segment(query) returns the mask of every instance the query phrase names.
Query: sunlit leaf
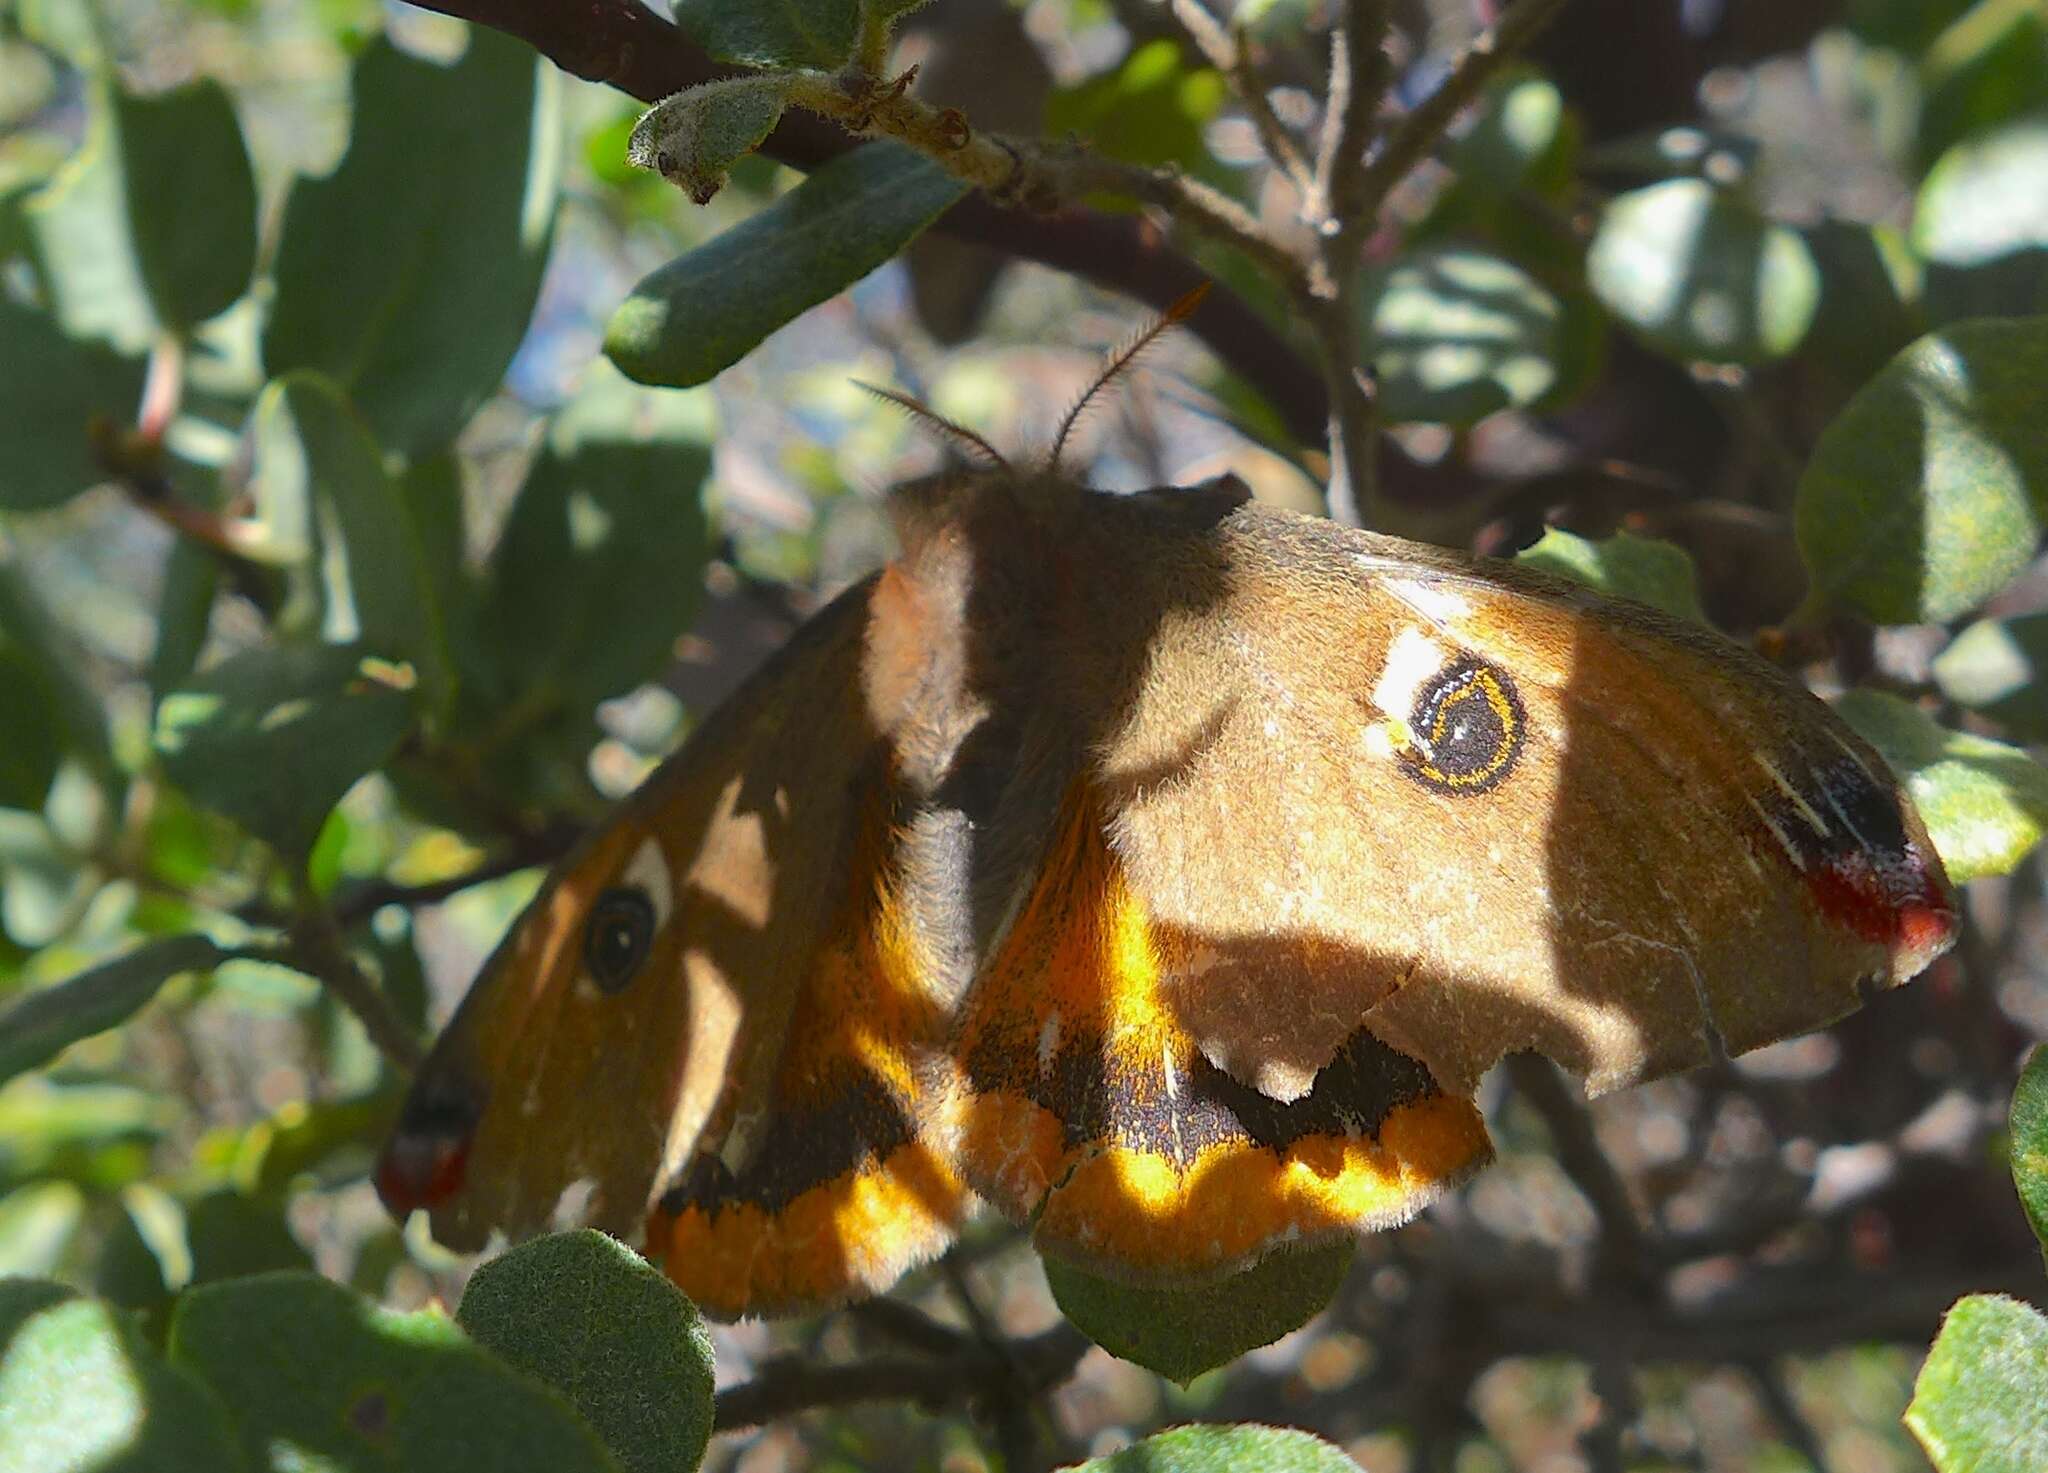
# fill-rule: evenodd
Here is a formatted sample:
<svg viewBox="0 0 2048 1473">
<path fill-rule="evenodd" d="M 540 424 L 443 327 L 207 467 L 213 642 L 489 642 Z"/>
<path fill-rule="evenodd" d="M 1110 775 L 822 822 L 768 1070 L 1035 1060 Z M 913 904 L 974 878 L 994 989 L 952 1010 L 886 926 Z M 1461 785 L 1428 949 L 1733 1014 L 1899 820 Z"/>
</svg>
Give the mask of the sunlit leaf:
<svg viewBox="0 0 2048 1473">
<path fill-rule="evenodd" d="M 1699 599 L 1696 574 L 1691 558 L 1680 546 L 1657 539 L 1641 538 L 1625 532 L 1595 542 L 1556 528 L 1548 528 L 1537 542 L 1517 554 L 1517 562 L 1575 581 L 1609 595 L 1651 605 L 1671 614 L 1703 624 L 1708 622 Z"/>
<path fill-rule="evenodd" d="M 1983 619 L 1964 629 L 1932 662 L 1932 674 L 1945 697 L 2005 724 L 2014 734 L 2032 739 L 2048 738 L 2048 614 L 2036 613 L 2004 619 Z"/>
<path fill-rule="evenodd" d="M 1838 700 L 1835 710 L 1879 750 L 1904 783 L 1952 880 L 2009 872 L 2048 834 L 2048 770 L 2018 747 L 1942 727 L 1909 702 L 1881 692 L 1859 688 Z"/>
<path fill-rule="evenodd" d="M 263 646 L 239 654 L 165 695 L 158 709 L 154 744 L 169 776 L 201 804 L 235 819 L 296 863 L 305 858 L 328 812 L 355 781 L 390 758 L 413 721 L 413 698 L 351 646 Z"/>
<path fill-rule="evenodd" d="M 1355 1245 L 1348 1241 L 1319 1249 L 1276 1252 L 1247 1270 L 1217 1282 L 1181 1288 L 1139 1287 L 1097 1277 L 1051 1257 L 1042 1261 L 1047 1281 L 1065 1317 L 1108 1352 L 1182 1383 L 1300 1328 L 1329 1304 L 1355 1256 Z"/>
<path fill-rule="evenodd" d="M 1364 285 L 1360 312 L 1364 351 L 1378 386 L 1380 413 L 1389 420 L 1469 424 L 1501 409 L 1529 405 L 1545 397 L 1558 383 L 1564 310 L 1556 297 L 1511 262 L 1484 253 L 1456 247 L 1422 250 L 1396 259 Z"/>
<path fill-rule="evenodd" d="M 827 164 L 770 206 L 642 279 L 616 311 L 606 329 L 605 352 L 629 377 L 646 384 L 686 387 L 705 382 L 752 350 L 768 334 L 857 281 L 889 259 L 963 194 L 967 187 L 930 160 L 903 146 L 887 141 L 867 144 Z"/>
<path fill-rule="evenodd" d="M 2040 385 L 2048 376 L 2048 317 L 1963 323 L 1921 338 L 1892 361 L 1850 401 L 1823 432 L 1798 487 L 1795 512 L 1796 537 L 1816 589 L 1880 623 L 1946 621 L 1969 611 L 2001 588 L 2032 558 L 2048 499 L 2048 417 L 2040 413 Z"/>
<path fill-rule="evenodd" d="M 1795 232 L 1766 220 L 1741 199 L 1700 180 L 1679 179 L 1617 196 L 1609 203 L 1588 252 L 1586 268 L 1593 291 L 1609 309 L 1653 343 L 1678 358 L 1751 364 L 1785 354 L 1797 347 L 1812 321 L 1819 295 L 1819 275 L 1808 249 Z"/>
<path fill-rule="evenodd" d="M 2017 1191 L 2037 1238 L 2048 1248 L 2048 1048 L 2034 1047 L 2016 1086 L 2010 1109 L 2010 1163 Z"/>
<path fill-rule="evenodd" d="M 707 204 L 724 184 L 732 164 L 759 146 L 780 119 L 788 96 L 787 83 L 773 75 L 728 78 L 691 88 L 659 103 L 639 121 L 628 140 L 627 159 L 637 167 L 656 171 L 681 186 L 698 205 Z"/>
<path fill-rule="evenodd" d="M 2036 1473 L 2048 1465 L 2048 1319 L 2029 1306 L 1999 1295 L 1970 1295 L 1953 1305 L 1917 1378 L 1904 1421 L 1940 1473 Z"/>
<path fill-rule="evenodd" d="M 1332 1445 L 1303 1431 L 1250 1424 L 1186 1426 L 1159 1433 L 1111 1455 L 1078 1464 L 1072 1473 L 1358 1473 L 1358 1465 Z"/>
<path fill-rule="evenodd" d="M 612 1238 L 584 1229 L 545 1237 L 521 1245 L 479 1268 L 467 1284 L 457 1318 L 464 1331 L 512 1365 L 558 1390 L 599 1434 L 627 1473 L 661 1473 L 698 1466 L 712 1430 L 713 1356 L 711 1341 L 696 1308 L 658 1269 Z"/>
<path fill-rule="evenodd" d="M 193 1376 L 162 1361 L 144 1341 L 123 1312 L 97 1299 L 65 1298 L 17 1319 L 0 1345 L 0 1468 L 49 1473 L 228 1473 L 250 1466 L 235 1443 L 224 1408 Z M 0 1299 L 0 1321 L 6 1320 L 8 1305 Z M 9 1296 L 19 1300 L 25 1291 L 12 1289 Z"/>
</svg>

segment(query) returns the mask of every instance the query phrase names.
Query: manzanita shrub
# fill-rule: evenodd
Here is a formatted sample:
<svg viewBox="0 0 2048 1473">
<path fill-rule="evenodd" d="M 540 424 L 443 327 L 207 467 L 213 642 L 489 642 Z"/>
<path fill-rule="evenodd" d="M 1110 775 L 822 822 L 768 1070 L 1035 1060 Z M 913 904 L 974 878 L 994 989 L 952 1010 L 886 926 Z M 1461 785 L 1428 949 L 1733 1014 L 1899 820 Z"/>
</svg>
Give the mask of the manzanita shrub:
<svg viewBox="0 0 2048 1473">
<path fill-rule="evenodd" d="M 460 0 L 470 26 L 370 8 L 23 1 L 0 15 L 0 1275 L 0 1470 L 694 1469 L 718 1430 L 873 1399 L 953 1414 L 966 1441 L 813 1418 L 841 1466 L 950 1452 L 1129 1473 L 1350 1468 L 1332 1443 L 1258 1423 L 1312 1397 L 1232 1391 L 1240 1358 L 1368 1295 L 1399 1305 L 1355 1377 L 1356 1432 L 1393 1435 L 1433 1469 L 1474 1436 L 1466 1394 L 1491 1363 L 1550 1350 L 1592 1366 L 1596 1466 L 1651 1447 L 1630 1381 L 1598 1348 L 1615 1305 L 1684 1334 L 1669 1275 L 1790 1237 L 1681 1227 L 1661 1189 L 1623 1183 L 1570 1103 L 1543 1122 L 1595 1217 L 1593 1267 L 1482 1274 L 1453 1210 L 1360 1284 L 1350 1249 L 1277 1257 L 1226 1283 L 1139 1290 L 1046 1265 L 1062 1327 L 1009 1337 L 968 1297 L 964 1330 L 899 1304 L 847 1317 L 892 1350 L 862 1361 L 828 1322 L 716 1379 L 714 1341 L 691 1303 L 628 1248 L 586 1231 L 517 1244 L 472 1272 L 370 1209 L 365 1172 L 431 1024 L 432 908 L 459 896 L 488 933 L 605 800 L 677 739 L 682 716 L 655 699 L 713 592 L 773 601 L 822 581 L 823 533 L 762 533 L 711 479 L 722 431 L 825 304 L 918 247 L 965 238 L 1163 306 L 1198 278 L 1220 282 L 1198 376 L 1217 407 L 1342 514 L 1494 551 L 1748 638 L 1815 675 L 1902 776 L 1955 880 L 1990 879 L 2008 937 L 2042 916 L 2033 852 L 2048 826 L 2048 630 L 2040 562 L 2048 472 L 2048 20 L 2002 0 L 1857 3 L 1740 78 L 1858 135 L 1893 192 L 1858 210 L 1786 212 L 1768 141 L 1677 101 L 1665 127 L 1630 132 L 1540 40 L 1572 0 L 1436 6 L 1439 35 L 1390 28 L 1388 5 L 1036 3 L 1029 24 L 1060 65 L 1036 129 L 983 123 L 974 90 L 926 102 L 899 43 L 988 64 L 1023 33 L 959 0 L 677 0 L 673 26 L 626 0 L 563 8 Z M 2048 1468 L 2048 1322 L 1991 1266 L 1927 1351 L 1904 1425 L 1943 1471 Z M 346 64 L 347 138 L 323 173 L 265 123 L 257 39 L 272 25 Z M 1066 1441 L 1043 1399 L 1081 1360 L 1082 1337 L 1177 1384 L 1106 1451 Z M 2011 1099 L 2012 1219 L 2048 1239 L 2048 1055 L 2036 1054 Z M 2003 1047 L 1998 950 L 1978 930 L 1913 1007 L 1971 1006 Z M 1823 1455 L 1780 1386 L 1768 1313 L 1743 1355 L 1792 1458 Z M 896 465 L 902 436 L 842 407 L 807 421 Z M 986 325 L 949 366 L 1073 320 L 1069 296 L 1024 326 Z M 850 502 L 841 472 L 785 445 L 784 483 Z M 576 359 L 565 395 L 520 388 L 545 354 Z M 1820 1193 L 1778 1225 L 1837 1242 Z M 1661 440 L 1720 446 L 1715 467 L 1657 459 Z M 987 366 L 952 381 L 963 418 L 988 398 Z M 1133 1440 L 1217 1405 L 1224 1418 Z"/>
</svg>

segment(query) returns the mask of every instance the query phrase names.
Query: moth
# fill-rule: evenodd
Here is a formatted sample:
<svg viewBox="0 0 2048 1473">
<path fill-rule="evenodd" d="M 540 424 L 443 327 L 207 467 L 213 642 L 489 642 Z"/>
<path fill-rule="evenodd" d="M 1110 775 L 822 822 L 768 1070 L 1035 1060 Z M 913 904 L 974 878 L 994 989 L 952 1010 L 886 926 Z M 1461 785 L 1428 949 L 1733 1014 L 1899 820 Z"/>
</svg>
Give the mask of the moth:
<svg viewBox="0 0 2048 1473">
<path fill-rule="evenodd" d="M 889 497 L 901 553 L 810 620 L 553 874 L 492 956 L 416 1079 L 376 1178 L 393 1212 L 428 1208 L 436 1237 L 458 1248 L 582 1221 L 636 1242 L 707 1312 L 724 1317 L 804 1311 L 876 1293 L 945 1247 L 978 1203 L 1029 1227 L 1040 1251 L 1131 1282 L 1173 1284 L 1229 1273 L 1276 1249 L 1400 1225 L 1490 1157 L 1474 1087 L 1504 1053 L 1533 1049 L 1605 1092 L 1822 1026 L 1924 968 L 1953 941 L 1955 902 L 1922 824 L 1877 755 L 1799 683 L 1712 631 L 1531 572 L 1261 506 L 1234 479 L 1120 495 L 1096 493 L 1048 465 L 1013 467 L 977 440 L 987 464 L 906 484 Z"/>
</svg>

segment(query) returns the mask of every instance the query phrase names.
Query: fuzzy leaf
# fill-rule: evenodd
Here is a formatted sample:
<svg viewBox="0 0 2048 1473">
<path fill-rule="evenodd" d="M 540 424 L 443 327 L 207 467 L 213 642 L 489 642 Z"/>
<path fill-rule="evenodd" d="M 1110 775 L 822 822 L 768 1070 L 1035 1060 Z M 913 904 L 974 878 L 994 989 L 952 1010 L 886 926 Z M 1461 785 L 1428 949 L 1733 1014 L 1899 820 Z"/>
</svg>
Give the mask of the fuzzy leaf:
<svg viewBox="0 0 2048 1473">
<path fill-rule="evenodd" d="M 127 1315 L 102 1301 L 75 1297 L 52 1301 L 44 1285 L 15 1291 L 10 1283 L 0 1310 L 0 1410 L 0 1468 L 45 1473 L 230 1473 L 250 1466 L 235 1444 L 224 1409 L 195 1377 L 165 1362 L 146 1344 Z"/>
<path fill-rule="evenodd" d="M 1576 581 L 1609 596 L 1633 600 L 1704 625 L 1708 622 L 1699 600 L 1695 569 L 1686 550 L 1660 539 L 1639 538 L 1624 531 L 1596 542 L 1556 528 L 1546 528 L 1542 538 L 1516 555 L 1516 561 L 1539 570 Z"/>
<path fill-rule="evenodd" d="M 626 1473 L 658 1473 L 695 1468 L 701 1460 L 712 1428 L 713 1352 L 708 1332 L 696 1308 L 667 1278 L 637 1254 L 604 1234 L 581 1229 L 529 1241 L 479 1268 L 465 1290 L 456 1320 L 471 1337 L 512 1365 L 558 1390 L 603 1439 Z"/>
<path fill-rule="evenodd" d="M 2017 1083 L 2010 1110 L 2010 1160 L 2016 1188 L 2038 1239 L 2048 1248 L 2048 1047 L 2035 1046 Z"/>
<path fill-rule="evenodd" d="M 237 1429 L 250 1460 L 262 1467 L 331 1467 L 355 1473 L 406 1473 L 418 1469 L 490 1468 L 505 1473 L 619 1473 L 619 1466 L 558 1395 L 512 1370 L 469 1340 L 448 1317 L 433 1311 L 394 1313 L 311 1273 L 280 1272 L 233 1279 L 191 1290 L 181 1297 L 171 1321 L 167 1350 L 170 1361 L 202 1376 L 235 1412 Z M 274 1459 L 278 1448 L 291 1450 L 288 1463 Z"/>
<path fill-rule="evenodd" d="M 2018 747 L 1942 727 L 1906 700 L 1880 692 L 1855 689 L 1836 702 L 1836 711 L 1879 750 L 1907 788 L 1951 879 L 1960 882 L 1984 875 L 2009 873 L 2048 832 L 2048 771 Z"/>
<path fill-rule="evenodd" d="M 628 376 L 644 384 L 683 387 L 704 383 L 749 352 L 767 335 L 881 266 L 965 192 L 967 186 L 915 151 L 887 141 L 867 144 L 829 163 L 772 205 L 644 278 L 615 312 L 606 330 L 605 352 Z"/>
<path fill-rule="evenodd" d="M 1904 1420 L 1940 1473 L 2037 1473 L 2048 1466 L 2048 1320 L 2031 1307 L 2000 1295 L 1970 1295 L 1952 1306 L 1917 1378 Z"/>
<path fill-rule="evenodd" d="M 1368 361 L 1378 381 L 1380 410 L 1390 420 L 1469 424 L 1499 410 L 1536 403 L 1559 382 L 1564 310 L 1557 297 L 1511 262 L 1478 251 L 1455 248 L 1427 249 L 1398 258 L 1368 283 L 1361 302 L 1360 321 Z"/>
<path fill-rule="evenodd" d="M 1965 322 L 1916 340 L 1859 391 L 1823 432 L 1798 487 L 1794 526 L 1816 589 L 1880 623 L 1943 622 L 1968 612 L 2006 584 L 2032 557 L 2048 506 L 2048 417 L 2040 413 L 2040 385 L 2048 379 L 2048 317 Z"/>
<path fill-rule="evenodd" d="M 627 161 L 635 167 L 654 170 L 686 191 L 698 205 L 707 204 L 724 185 L 731 165 L 758 147 L 779 121 L 788 97 L 788 82 L 772 74 L 731 78 L 692 88 L 663 100 L 642 116 L 628 140 Z"/>
<path fill-rule="evenodd" d="M 1275 1252 L 1249 1269 L 1220 1281 L 1183 1288 L 1138 1287 L 1100 1278 L 1052 1258 L 1042 1260 L 1047 1280 L 1064 1316 L 1104 1349 L 1182 1384 L 1299 1328 L 1326 1307 L 1342 1282 L 1357 1250 L 1349 1240 L 1317 1249 Z"/>
<path fill-rule="evenodd" d="M 1079 1464 L 1072 1473 L 1358 1473 L 1358 1465 L 1334 1446 L 1304 1431 L 1251 1424 L 1191 1425 L 1160 1433 L 1111 1455 Z"/>
</svg>

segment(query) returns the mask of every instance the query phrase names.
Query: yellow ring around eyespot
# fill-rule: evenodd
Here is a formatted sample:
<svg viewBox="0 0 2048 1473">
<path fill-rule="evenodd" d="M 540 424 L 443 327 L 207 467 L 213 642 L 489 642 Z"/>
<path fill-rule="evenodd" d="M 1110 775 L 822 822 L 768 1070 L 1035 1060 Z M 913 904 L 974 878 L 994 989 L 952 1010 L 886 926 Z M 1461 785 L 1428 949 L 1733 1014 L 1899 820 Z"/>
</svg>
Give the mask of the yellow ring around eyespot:
<svg viewBox="0 0 2048 1473">
<path fill-rule="evenodd" d="M 1485 699 L 1501 727 L 1502 739 L 1485 765 L 1471 772 L 1452 774 L 1427 759 L 1418 763 L 1418 770 L 1431 780 L 1453 789 L 1483 786 L 1496 778 L 1515 754 L 1521 735 L 1513 704 L 1492 670 L 1480 666 L 1469 671 L 1462 687 L 1442 702 L 1431 725 L 1430 746 L 1434 750 L 1442 741 L 1453 709 L 1457 703 L 1470 698 L 1475 691 Z"/>
</svg>

